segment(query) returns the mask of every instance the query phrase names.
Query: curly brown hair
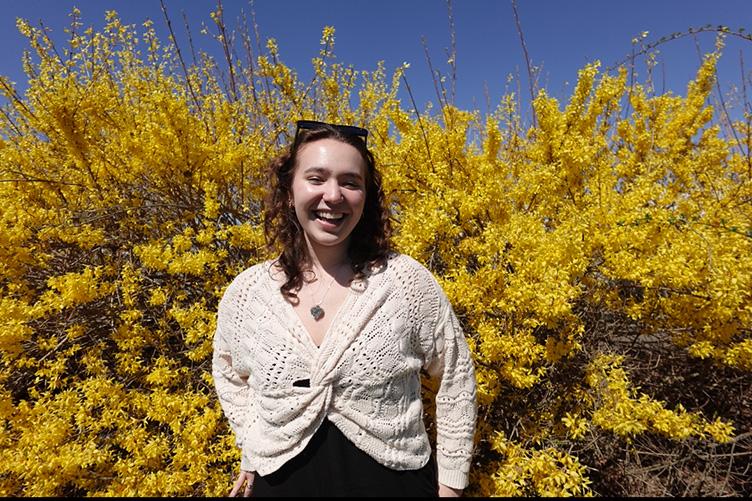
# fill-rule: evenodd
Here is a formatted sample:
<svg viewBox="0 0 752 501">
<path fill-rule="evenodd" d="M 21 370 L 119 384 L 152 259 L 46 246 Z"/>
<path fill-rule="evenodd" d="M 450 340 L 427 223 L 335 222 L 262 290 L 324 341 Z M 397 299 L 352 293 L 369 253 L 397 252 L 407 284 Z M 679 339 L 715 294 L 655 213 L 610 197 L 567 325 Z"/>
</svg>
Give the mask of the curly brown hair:
<svg viewBox="0 0 752 501">
<path fill-rule="evenodd" d="M 297 300 L 297 293 L 303 285 L 303 273 L 306 266 L 311 264 L 304 233 L 292 205 L 292 184 L 299 151 L 303 145 L 316 141 L 329 138 L 351 145 L 359 151 L 367 167 L 365 205 L 361 218 L 351 234 L 348 252 L 355 279 L 364 277 L 368 270 L 385 264 L 392 250 L 390 217 L 386 206 L 381 177 L 376 167 L 375 158 L 361 138 L 344 133 L 336 128 L 325 124 L 313 130 L 300 130 L 288 151 L 273 160 L 268 168 L 268 178 L 271 188 L 265 201 L 266 208 L 264 226 L 268 247 L 273 251 L 281 243 L 282 251 L 277 261 L 285 273 L 288 280 L 280 287 L 283 296 Z"/>
</svg>

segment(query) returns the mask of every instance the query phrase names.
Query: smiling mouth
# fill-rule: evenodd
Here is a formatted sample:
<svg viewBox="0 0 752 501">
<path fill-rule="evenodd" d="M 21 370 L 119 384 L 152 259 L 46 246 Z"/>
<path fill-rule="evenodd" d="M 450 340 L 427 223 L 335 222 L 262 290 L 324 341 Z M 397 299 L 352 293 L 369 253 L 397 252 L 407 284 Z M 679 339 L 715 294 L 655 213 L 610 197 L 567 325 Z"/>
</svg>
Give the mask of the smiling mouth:
<svg viewBox="0 0 752 501">
<path fill-rule="evenodd" d="M 314 210 L 313 213 L 317 219 L 328 224 L 332 224 L 337 225 L 341 223 L 345 219 L 346 215 L 345 213 L 322 210 Z"/>
</svg>

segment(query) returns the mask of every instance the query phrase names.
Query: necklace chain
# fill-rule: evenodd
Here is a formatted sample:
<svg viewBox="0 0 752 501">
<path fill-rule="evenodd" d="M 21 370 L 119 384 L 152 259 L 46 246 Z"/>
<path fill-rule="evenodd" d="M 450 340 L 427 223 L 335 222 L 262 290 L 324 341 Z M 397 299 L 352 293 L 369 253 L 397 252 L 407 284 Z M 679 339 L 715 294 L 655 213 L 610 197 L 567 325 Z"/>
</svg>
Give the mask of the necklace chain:
<svg viewBox="0 0 752 501">
<path fill-rule="evenodd" d="M 324 301 L 334 282 L 335 282 L 335 278 L 332 278 L 329 285 L 321 299 L 315 304 L 311 307 L 310 312 L 314 320 L 318 321 L 324 316 L 325 312 L 321 305 Z"/>
</svg>

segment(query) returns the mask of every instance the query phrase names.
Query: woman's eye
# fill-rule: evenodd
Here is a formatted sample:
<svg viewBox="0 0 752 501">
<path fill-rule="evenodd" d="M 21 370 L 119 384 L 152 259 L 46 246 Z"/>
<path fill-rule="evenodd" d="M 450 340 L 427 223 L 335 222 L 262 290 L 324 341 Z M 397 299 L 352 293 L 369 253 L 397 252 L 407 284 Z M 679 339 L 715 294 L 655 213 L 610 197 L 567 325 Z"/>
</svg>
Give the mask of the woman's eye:
<svg viewBox="0 0 752 501">
<path fill-rule="evenodd" d="M 308 181 L 315 184 L 320 184 L 322 181 L 322 179 L 318 177 L 310 177 L 312 178 L 308 178 Z"/>
</svg>

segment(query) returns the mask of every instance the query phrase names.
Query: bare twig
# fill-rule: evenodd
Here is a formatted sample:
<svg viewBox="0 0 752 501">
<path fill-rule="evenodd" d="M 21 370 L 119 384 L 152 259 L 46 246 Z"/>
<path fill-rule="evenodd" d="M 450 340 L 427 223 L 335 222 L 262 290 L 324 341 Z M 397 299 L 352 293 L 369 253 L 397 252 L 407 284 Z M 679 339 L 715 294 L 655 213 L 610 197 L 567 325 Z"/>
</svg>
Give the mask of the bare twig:
<svg viewBox="0 0 752 501">
<path fill-rule="evenodd" d="M 456 46 L 456 33 L 452 8 L 452 4 L 451 0 L 447 0 L 448 17 L 450 36 L 450 51 L 448 55 L 448 60 L 451 70 L 451 101 L 454 105 L 456 94 L 456 59 L 457 55 Z"/>
<path fill-rule="evenodd" d="M 42 178 L 32 177 L 22 173 L 17 173 L 24 176 L 24 178 L 18 179 L 0 179 L 0 182 L 27 182 L 31 183 L 36 182 L 52 184 L 56 184 L 74 186 L 85 188 L 87 187 L 79 183 L 70 182 L 55 180 L 46 179 Z"/>
<path fill-rule="evenodd" d="M 190 28 L 187 17 L 184 10 L 180 10 L 182 15 L 186 32 L 188 38 L 189 44 L 191 51 L 193 63 L 195 66 L 197 63 L 197 59 L 195 49 L 193 42 Z"/>
<path fill-rule="evenodd" d="M 490 115 L 491 113 L 490 97 L 490 93 L 487 80 L 484 80 L 483 85 L 484 91 L 484 95 L 486 107 L 486 115 Z"/>
<path fill-rule="evenodd" d="M 435 172 L 435 168 L 432 161 L 430 149 L 426 132 L 423 126 L 423 123 L 412 93 L 411 89 L 404 74 L 403 73 L 402 77 L 411 100 L 414 109 L 417 117 L 419 126 L 421 130 L 425 145 L 429 162 L 431 166 L 433 172 Z"/>
<path fill-rule="evenodd" d="M 23 135 L 21 131 L 13 120 L 12 118 L 6 110 L 2 107 L 0 107 L 0 110 L 5 118 L 7 122 L 15 131 L 19 137 Z"/>
<path fill-rule="evenodd" d="M 741 48 L 739 52 L 741 77 L 744 103 L 744 113 L 746 125 L 746 160 L 748 168 L 748 176 L 752 176 L 752 153 L 750 148 L 752 141 L 752 107 L 748 98 L 746 83 L 746 76 L 744 68 L 744 60 Z"/>
<path fill-rule="evenodd" d="M 730 130 L 735 139 L 738 149 L 739 147 L 740 154 L 744 154 L 744 151 L 741 145 L 741 142 L 731 122 L 727 107 L 721 91 L 717 72 L 716 72 L 714 82 L 715 83 L 716 97 L 717 102 L 723 114 L 720 118 L 723 133 L 725 139 L 729 140 L 728 130 Z M 702 54 L 697 37 L 693 34 L 693 39 L 700 64 L 702 64 Z"/>
<path fill-rule="evenodd" d="M 627 63 L 636 56 L 647 54 L 651 50 L 662 44 L 689 36 L 693 36 L 702 32 L 717 32 L 743 39 L 748 41 L 752 41 L 752 34 L 745 33 L 744 30 L 734 31 L 725 26 L 716 26 L 706 25 L 699 28 L 690 27 L 686 32 L 677 32 L 662 37 L 657 41 L 644 45 L 642 49 L 636 53 L 632 52 L 631 55 L 627 55 L 621 60 L 604 69 L 605 72 L 609 72 Z"/>
<path fill-rule="evenodd" d="M 535 98 L 535 81 L 530 59 L 527 49 L 517 9 L 517 4 L 516 0 L 511 1 L 517 29 L 526 63 L 527 67 L 529 88 L 531 100 L 531 107 L 533 127 L 537 127 L 537 122 L 535 110 L 533 106 L 533 102 Z"/>
<path fill-rule="evenodd" d="M 725 117 L 728 129 L 730 129 L 739 149 L 740 154 L 744 155 L 744 150 L 742 147 L 741 141 L 734 127 L 729 114 L 728 109 L 723 96 L 720 86 L 718 74 L 716 71 L 715 80 L 715 86 L 717 94 L 723 113 Z"/>
<path fill-rule="evenodd" d="M 13 87 L 10 86 L 3 77 L 0 77 L 0 86 L 2 86 L 5 91 L 7 96 L 11 97 L 11 98 L 16 105 L 23 109 L 26 114 L 33 119 L 36 118 L 32 111 L 28 108 Z"/>
<path fill-rule="evenodd" d="M 425 37 L 422 35 L 421 40 L 424 50 L 425 57 L 431 73 L 432 79 L 439 104 L 443 109 L 446 104 L 445 102 L 445 98 L 442 98 L 442 94 L 439 90 L 439 83 L 437 77 L 438 72 L 434 70 L 428 49 L 427 43 Z"/>
<path fill-rule="evenodd" d="M 740 48 L 739 53 L 740 66 L 742 89 L 743 93 L 744 107 L 745 111 L 752 112 L 752 107 L 750 104 L 747 93 L 746 80 L 746 76 L 744 66 L 744 61 L 743 52 Z"/>
<path fill-rule="evenodd" d="M 250 31 L 247 18 L 244 11 L 242 14 L 242 26 L 243 30 L 241 36 L 244 48 L 246 52 L 246 56 L 248 71 L 248 75 L 246 78 L 251 89 L 251 93 L 252 95 L 254 108 L 258 108 L 258 98 L 255 83 L 255 75 L 254 56 L 250 36 Z M 254 122 L 256 119 L 256 114 L 254 114 Z"/>
<path fill-rule="evenodd" d="M 262 54 L 261 42 L 261 38 L 259 28 L 256 19 L 255 14 L 255 10 L 253 0 L 249 0 L 250 2 L 251 10 L 250 10 L 252 25 L 253 25 L 256 47 L 256 54 Z M 265 76 L 262 81 L 265 89 L 265 94 L 267 101 L 268 105 L 271 101 L 271 90 L 268 76 Z"/>
<path fill-rule="evenodd" d="M 635 79 L 635 53 L 633 46 L 629 60 L 629 67 L 630 81 L 626 104 L 625 105 L 623 114 L 622 119 L 626 119 L 628 115 L 631 104 L 631 98 L 634 91 Z"/>
<path fill-rule="evenodd" d="M 661 68 L 662 86 L 661 94 L 665 94 L 666 90 L 666 75 L 665 62 L 665 58 L 661 57 Z"/>
<path fill-rule="evenodd" d="M 233 64 L 230 52 L 230 48 L 223 15 L 223 9 L 221 0 L 217 0 L 217 17 L 216 24 L 219 30 L 222 46 L 229 71 L 231 94 L 232 101 L 237 101 L 237 92 L 236 83 Z"/>
<path fill-rule="evenodd" d="M 48 30 L 40 18 L 39 23 L 44 40 L 53 51 L 56 57 L 58 62 L 62 68 L 63 68 L 67 76 L 70 72 L 70 70 L 65 63 L 56 46 L 49 37 Z"/>
<path fill-rule="evenodd" d="M 197 112 L 201 114 L 200 104 L 192 86 L 190 77 L 188 73 L 186 65 L 172 27 L 171 20 L 168 14 L 164 0 L 160 0 L 162 12 L 169 31 L 170 38 L 176 50 L 181 67 L 183 71 L 186 82 L 186 85 L 192 97 Z"/>
</svg>

